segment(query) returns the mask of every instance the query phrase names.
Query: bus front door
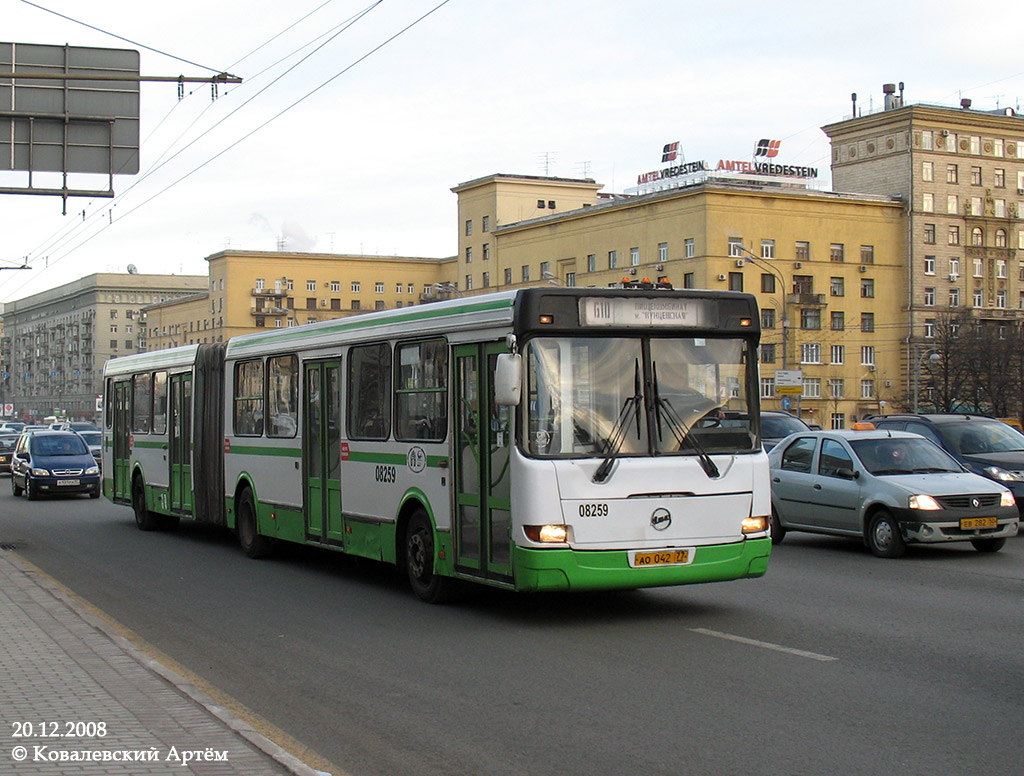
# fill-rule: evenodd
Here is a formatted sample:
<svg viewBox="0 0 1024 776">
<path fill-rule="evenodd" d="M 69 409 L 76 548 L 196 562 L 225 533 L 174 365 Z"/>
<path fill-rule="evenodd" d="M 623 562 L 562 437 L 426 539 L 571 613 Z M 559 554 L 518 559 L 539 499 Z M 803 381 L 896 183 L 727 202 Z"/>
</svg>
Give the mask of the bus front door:
<svg viewBox="0 0 1024 776">
<path fill-rule="evenodd" d="M 303 458 L 305 465 L 305 512 L 307 541 L 337 545 L 343 545 L 340 478 L 341 450 L 340 421 L 340 363 L 335 361 L 305 363 Z"/>
<path fill-rule="evenodd" d="M 183 511 L 191 514 L 192 508 L 191 459 L 192 413 L 192 386 L 191 373 L 175 374 L 170 376 L 170 409 L 169 458 L 170 506 L 173 511 Z"/>
<path fill-rule="evenodd" d="M 504 581 L 511 581 L 511 536 L 509 472 L 513 409 L 494 403 L 493 376 L 497 355 L 508 350 L 502 343 L 460 345 L 454 348 L 456 384 L 455 389 L 455 437 L 456 511 L 453 529 L 457 569 L 462 573 Z"/>
<path fill-rule="evenodd" d="M 113 499 L 119 501 L 131 501 L 130 466 L 130 413 L 131 383 L 128 379 L 114 383 L 114 402 L 112 427 L 113 491 Z"/>
</svg>

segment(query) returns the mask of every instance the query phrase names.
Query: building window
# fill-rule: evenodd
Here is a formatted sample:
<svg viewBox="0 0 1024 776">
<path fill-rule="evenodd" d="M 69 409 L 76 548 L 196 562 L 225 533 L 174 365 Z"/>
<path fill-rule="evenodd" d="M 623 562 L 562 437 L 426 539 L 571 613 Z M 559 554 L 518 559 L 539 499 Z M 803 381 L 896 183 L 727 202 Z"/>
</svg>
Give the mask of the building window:
<svg viewBox="0 0 1024 776">
<path fill-rule="evenodd" d="M 869 379 L 861 380 L 861 399 L 874 399 L 874 380 Z"/>
<path fill-rule="evenodd" d="M 743 272 L 729 272 L 729 291 L 743 291 Z"/>
<path fill-rule="evenodd" d="M 951 184 L 958 184 L 958 165 L 954 164 L 948 164 L 946 172 L 946 183 Z M 980 176 L 980 168 L 979 170 L 979 178 Z"/>
<path fill-rule="evenodd" d="M 982 197 L 970 197 L 970 214 L 974 216 L 982 216 L 983 212 Z"/>
<path fill-rule="evenodd" d="M 842 311 L 832 311 L 830 315 L 830 326 L 833 331 L 841 331 L 845 329 L 845 313 Z"/>
<path fill-rule="evenodd" d="M 255 288 L 259 291 L 265 290 L 265 278 L 257 278 L 255 282 L 256 283 Z"/>
<path fill-rule="evenodd" d="M 840 297 L 844 296 L 844 277 L 831 277 L 830 282 L 830 295 L 833 296 Z"/>
<path fill-rule="evenodd" d="M 306 287 L 308 291 L 316 291 L 316 280 L 307 280 Z"/>
<path fill-rule="evenodd" d="M 813 276 L 807 275 L 794 275 L 793 280 L 793 290 L 795 294 L 813 294 Z"/>
<path fill-rule="evenodd" d="M 490 243 L 484 243 L 482 247 L 482 257 L 484 261 L 489 261 L 490 257 Z"/>
<path fill-rule="evenodd" d="M 666 242 L 658 243 L 658 262 L 663 263 L 667 261 L 668 257 L 668 245 Z"/>
<path fill-rule="evenodd" d="M 993 200 L 993 215 L 998 218 L 1007 218 L 1006 202 L 1005 199 L 998 198 Z"/>
<path fill-rule="evenodd" d="M 930 130 L 925 130 L 921 132 L 921 146 L 922 150 L 933 150 L 933 132 Z"/>
<path fill-rule="evenodd" d="M 801 329 L 816 330 L 821 328 L 820 311 L 818 308 L 802 308 L 800 312 L 801 316 Z"/>
<path fill-rule="evenodd" d="M 925 244 L 936 244 L 936 231 L 935 224 L 924 224 L 924 238 L 923 240 Z"/>
<path fill-rule="evenodd" d="M 930 161 L 924 161 L 922 164 L 922 182 L 932 182 L 934 179 L 934 163 Z"/>
<path fill-rule="evenodd" d="M 956 195 L 947 195 L 947 208 L 946 210 L 947 214 L 957 215 L 959 212 L 959 197 Z"/>
<path fill-rule="evenodd" d="M 504 268 L 504 281 L 505 285 L 511 285 L 513 281 L 512 280 L 512 268 Z"/>
<path fill-rule="evenodd" d="M 376 282 L 375 285 L 375 292 L 378 293 L 384 293 L 384 283 L 382 282 Z"/>
<path fill-rule="evenodd" d="M 473 251 L 472 246 L 468 246 L 465 250 L 465 259 L 466 263 L 471 263 L 473 260 Z"/>
<path fill-rule="evenodd" d="M 574 287 L 577 285 L 576 280 L 576 272 L 567 272 L 565 278 L 565 285 L 568 287 Z"/>
<path fill-rule="evenodd" d="M 875 326 L 874 313 L 861 313 L 861 330 L 864 332 L 875 332 Z"/>
<path fill-rule="evenodd" d="M 934 338 L 935 334 L 935 319 L 926 319 L 924 325 L 924 338 Z"/>
<path fill-rule="evenodd" d="M 770 344 L 761 344 L 760 349 L 760 361 L 763 363 L 775 363 L 776 357 L 776 345 L 772 343 Z"/>
<path fill-rule="evenodd" d="M 996 271 L 997 269 L 996 277 L 1000 279 L 1004 279 L 1008 277 L 1007 272 L 1007 264 L 1005 260 L 999 259 L 996 263 Z"/>
<path fill-rule="evenodd" d="M 973 276 L 977 278 L 983 277 L 983 260 L 980 258 L 973 258 Z"/>
<path fill-rule="evenodd" d="M 608 265 L 609 269 L 613 269 L 617 268 L 617 250 L 612 250 L 608 252 Z"/>
<path fill-rule="evenodd" d="M 980 166 L 971 166 L 971 186 L 982 186 L 982 170 Z M 957 181 L 953 181 L 954 183 Z"/>
<path fill-rule="evenodd" d="M 874 281 L 870 278 L 861 278 L 861 298 L 874 298 Z"/>
<path fill-rule="evenodd" d="M 983 292 L 979 289 L 974 289 L 972 299 L 973 307 L 977 308 L 981 308 L 983 305 Z"/>
<path fill-rule="evenodd" d="M 810 243 L 806 241 L 796 241 L 795 246 L 795 260 L 802 261 L 810 260 Z"/>
<path fill-rule="evenodd" d="M 845 260 L 844 251 L 844 244 L 831 243 L 830 248 L 830 261 L 835 262 L 842 262 Z"/>
<path fill-rule="evenodd" d="M 377 300 L 375 303 L 375 310 L 379 311 L 386 309 L 385 301 L 381 300 Z"/>
<path fill-rule="evenodd" d="M 874 248 L 870 245 L 861 245 L 861 256 L 860 260 L 862 264 L 874 264 Z"/>
<path fill-rule="evenodd" d="M 956 225 L 950 225 L 948 229 L 948 245 L 960 245 L 960 228 Z"/>
<path fill-rule="evenodd" d="M 693 258 L 695 255 L 695 243 L 694 238 L 686 238 L 684 242 L 684 254 L 685 258 Z"/>
<path fill-rule="evenodd" d="M 950 279 L 953 280 L 957 279 L 960 273 L 960 258 L 949 258 L 949 269 Z"/>
<path fill-rule="evenodd" d="M 761 276 L 761 293 L 775 293 L 776 287 L 775 280 L 775 276 L 764 272 Z"/>
<path fill-rule="evenodd" d="M 333 292 L 340 292 L 340 281 L 330 281 L 330 290 Z"/>
<path fill-rule="evenodd" d="M 634 267 L 640 265 L 640 251 L 639 247 L 630 247 L 630 265 Z"/>
<path fill-rule="evenodd" d="M 971 136 L 969 140 L 970 153 L 976 155 L 980 155 L 981 151 L 981 142 L 979 136 Z"/>
<path fill-rule="evenodd" d="M 761 239 L 761 257 L 765 259 L 771 259 L 775 258 L 775 241 L 771 239 Z"/>
<path fill-rule="evenodd" d="M 924 305 L 929 307 L 935 305 L 935 287 L 926 287 L 924 290 Z"/>
<path fill-rule="evenodd" d="M 935 275 L 936 271 L 936 265 L 935 256 L 927 256 L 927 254 L 924 258 L 924 274 L 929 275 Z"/>
<path fill-rule="evenodd" d="M 845 345 L 831 345 L 830 351 L 830 362 L 834 365 L 843 365 L 845 362 Z"/>
<path fill-rule="evenodd" d="M 472 275 L 468 273 L 465 277 L 465 287 L 464 285 L 465 290 L 472 290 L 473 287 L 472 282 Z"/>
<path fill-rule="evenodd" d="M 1005 230 L 1000 228 L 995 231 L 995 247 L 1000 248 L 1007 248 L 1007 234 Z M 1004 266 L 1004 274 L 999 277 L 1005 277 L 1005 261 L 1001 262 Z"/>
<path fill-rule="evenodd" d="M 555 278 L 554 277 L 550 270 L 550 261 L 544 261 L 540 263 L 540 275 L 541 279 Z"/>
<path fill-rule="evenodd" d="M 975 247 L 984 247 L 984 230 L 980 227 L 973 227 L 971 233 L 971 244 Z"/>
<path fill-rule="evenodd" d="M 993 183 L 994 187 L 999 188 L 1005 188 L 1005 169 L 1001 168 L 996 168 L 994 171 L 994 179 Z"/>
<path fill-rule="evenodd" d="M 821 364 L 821 346 L 817 343 L 803 343 L 801 346 L 801 364 Z"/>
<path fill-rule="evenodd" d="M 314 298 L 306 298 L 306 310 L 315 310 L 317 307 L 315 296 Z"/>
<path fill-rule="evenodd" d="M 689 272 L 684 274 L 683 279 L 683 288 L 691 289 L 695 288 L 695 273 Z"/>
<path fill-rule="evenodd" d="M 589 254 L 587 257 L 587 266 L 588 272 L 596 272 L 596 254 Z"/>
<path fill-rule="evenodd" d="M 922 193 L 922 203 L 921 208 L 923 212 L 934 212 L 934 193 Z"/>
<path fill-rule="evenodd" d="M 1002 309 L 1006 308 L 1006 289 L 998 289 L 996 292 L 996 307 Z"/>
<path fill-rule="evenodd" d="M 361 283 L 358 281 L 351 281 L 351 293 L 359 293 L 361 290 Z"/>
<path fill-rule="evenodd" d="M 845 394 L 845 380 L 841 378 L 830 378 L 828 381 L 829 391 L 831 398 L 840 399 L 844 398 Z"/>
<path fill-rule="evenodd" d="M 465 220 L 465 236 L 471 236 L 473 232 L 472 225 L 472 220 Z"/>
<path fill-rule="evenodd" d="M 949 307 L 959 307 L 960 303 L 960 290 L 957 288 L 951 288 L 949 291 Z"/>
<path fill-rule="evenodd" d="M 1002 138 L 998 138 L 993 140 L 993 155 L 997 157 L 1002 157 L 1004 154 L 1004 142 Z"/>
<path fill-rule="evenodd" d="M 530 278 L 530 269 L 529 265 L 521 265 L 521 278 L 522 282 L 529 282 Z"/>
<path fill-rule="evenodd" d="M 490 216 L 485 214 L 482 218 L 482 232 L 486 233 L 490 231 Z"/>
<path fill-rule="evenodd" d="M 490 273 L 486 271 L 482 273 L 482 288 L 486 288 L 490 287 Z"/>
<path fill-rule="evenodd" d="M 744 255 L 743 246 L 743 242 L 741 237 L 730 237 L 728 240 L 728 255 L 731 257 L 741 257 Z"/>
<path fill-rule="evenodd" d="M 803 378 L 803 397 L 812 399 L 821 398 L 821 378 Z"/>
<path fill-rule="evenodd" d="M 830 420 L 830 428 L 833 430 L 841 430 L 845 428 L 845 415 L 842 413 L 831 413 Z"/>
<path fill-rule="evenodd" d="M 761 325 L 762 329 L 774 329 L 776 324 L 776 312 L 774 308 L 761 308 Z"/>
<path fill-rule="evenodd" d="M 760 394 L 761 398 L 773 398 L 775 395 L 775 380 L 771 377 L 762 377 L 760 381 Z"/>
</svg>

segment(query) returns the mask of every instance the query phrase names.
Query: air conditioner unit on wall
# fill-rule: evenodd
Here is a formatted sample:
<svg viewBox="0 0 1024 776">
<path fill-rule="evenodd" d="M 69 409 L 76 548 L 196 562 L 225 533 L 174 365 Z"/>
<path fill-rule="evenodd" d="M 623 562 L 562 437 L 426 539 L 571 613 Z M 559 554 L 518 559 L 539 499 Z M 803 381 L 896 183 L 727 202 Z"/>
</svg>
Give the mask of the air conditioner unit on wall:
<svg viewBox="0 0 1024 776">
<path fill-rule="evenodd" d="M 867 266 L 862 264 L 862 265 L 859 266 L 859 271 L 863 273 L 867 271 Z"/>
<path fill-rule="evenodd" d="M 718 280 L 720 281 L 724 281 L 727 279 L 727 275 L 721 272 L 718 276 Z"/>
<path fill-rule="evenodd" d="M 794 262 L 794 268 L 799 269 L 803 267 L 802 262 L 797 261 L 799 262 Z"/>
<path fill-rule="evenodd" d="M 736 260 L 735 265 L 737 267 L 743 267 L 745 264 L 745 260 L 741 258 Z"/>
</svg>

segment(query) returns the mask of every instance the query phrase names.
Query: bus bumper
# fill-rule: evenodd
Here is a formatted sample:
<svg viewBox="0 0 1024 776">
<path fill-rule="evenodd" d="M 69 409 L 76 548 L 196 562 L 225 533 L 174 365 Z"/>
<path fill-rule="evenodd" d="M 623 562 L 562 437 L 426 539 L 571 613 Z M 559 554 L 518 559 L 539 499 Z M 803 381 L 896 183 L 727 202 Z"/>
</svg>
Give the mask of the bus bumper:
<svg viewBox="0 0 1024 776">
<path fill-rule="evenodd" d="M 688 584 L 760 577 L 766 573 L 771 549 L 771 538 L 745 540 L 723 545 L 698 546 L 692 563 L 685 565 L 670 565 L 642 568 L 630 568 L 626 550 L 580 551 L 565 548 L 537 549 L 514 546 L 516 576 L 515 589 L 521 591 L 566 591 L 630 589 Z"/>
</svg>

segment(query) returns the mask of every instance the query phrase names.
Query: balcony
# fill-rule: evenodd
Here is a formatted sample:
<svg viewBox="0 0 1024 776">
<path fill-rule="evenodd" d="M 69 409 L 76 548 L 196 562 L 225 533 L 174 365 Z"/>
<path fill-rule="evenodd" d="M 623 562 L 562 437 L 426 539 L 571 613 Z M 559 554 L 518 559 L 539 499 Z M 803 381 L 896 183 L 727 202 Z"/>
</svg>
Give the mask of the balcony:
<svg viewBox="0 0 1024 776">
<path fill-rule="evenodd" d="M 280 288 L 276 287 L 272 289 L 268 288 L 255 288 L 251 289 L 251 295 L 255 297 L 285 297 L 289 292 L 286 287 Z"/>
<path fill-rule="evenodd" d="M 788 295 L 788 303 L 792 305 L 807 306 L 826 306 L 826 294 L 800 293 L 793 293 Z"/>
</svg>

